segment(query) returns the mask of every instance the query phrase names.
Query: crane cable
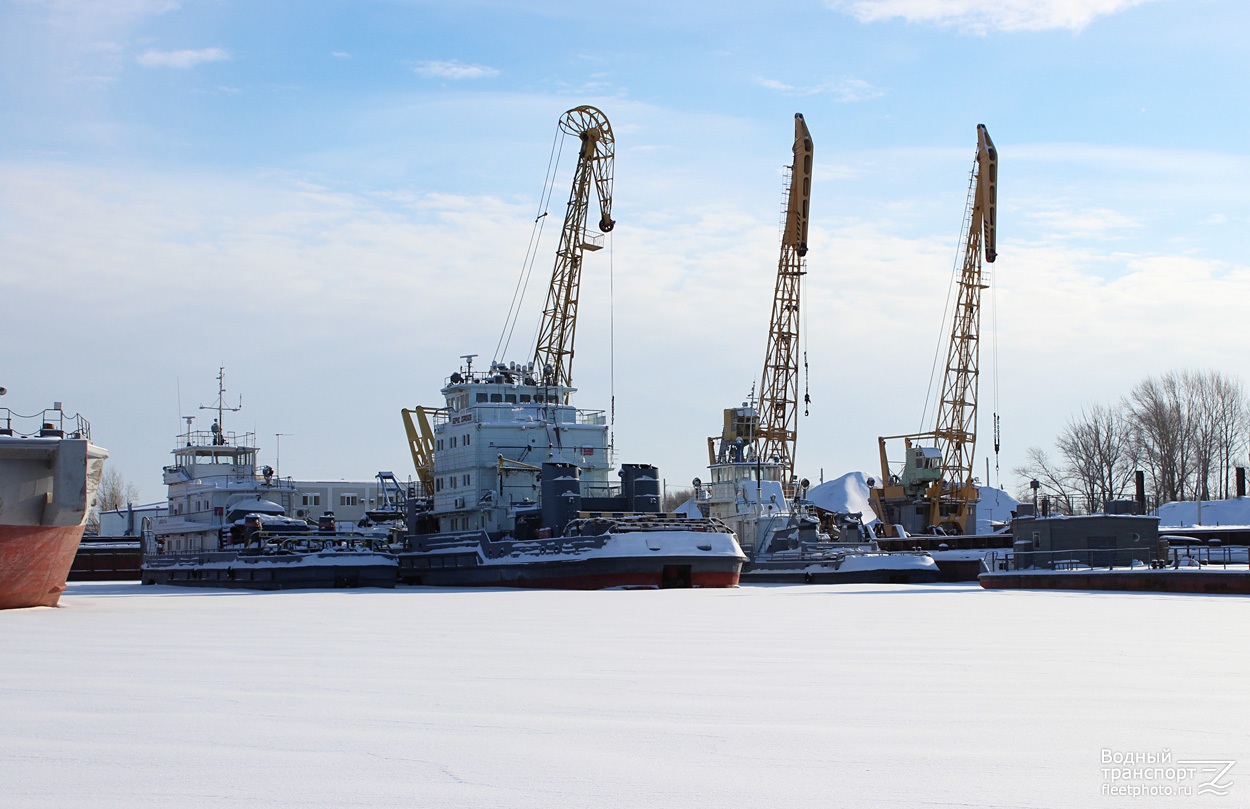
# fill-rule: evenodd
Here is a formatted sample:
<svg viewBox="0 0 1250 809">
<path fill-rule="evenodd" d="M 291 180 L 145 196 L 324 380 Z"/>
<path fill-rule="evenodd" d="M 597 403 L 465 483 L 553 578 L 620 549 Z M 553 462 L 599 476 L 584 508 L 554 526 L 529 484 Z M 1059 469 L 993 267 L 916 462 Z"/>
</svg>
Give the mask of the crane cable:
<svg viewBox="0 0 1250 809">
<path fill-rule="evenodd" d="M 611 230 L 607 235 L 609 263 L 609 362 L 610 392 L 610 424 L 609 447 L 614 451 L 615 397 L 615 385 L 614 376 L 615 368 L 614 287 L 614 240 Z"/>
<path fill-rule="evenodd" d="M 553 141 L 538 207 L 539 212 L 536 216 L 532 225 L 530 237 L 522 267 L 504 325 L 495 351 L 494 360 L 499 362 L 507 352 L 517 323 L 524 298 L 537 256 L 542 230 L 548 216 L 548 208 L 554 187 L 555 176 L 562 153 L 563 137 L 558 125 Z"/>
<path fill-rule="evenodd" d="M 991 339 L 992 366 L 991 371 L 993 403 L 993 442 L 995 458 L 994 462 L 996 483 L 997 487 L 1001 489 L 1001 476 L 999 466 L 1000 436 L 1000 423 L 998 340 L 996 290 L 994 283 L 989 283 L 990 293 Z M 986 486 L 991 485 L 987 479 Z"/>
<path fill-rule="evenodd" d="M 947 344 L 947 329 L 953 329 L 954 314 L 951 305 L 956 297 L 957 280 L 962 277 L 962 261 L 971 220 L 972 208 L 974 204 L 973 196 L 977 173 L 975 161 L 974 167 L 970 174 L 965 210 L 951 275 L 942 318 L 941 328 L 937 342 L 922 414 L 917 433 L 924 433 L 930 402 L 935 404 L 935 421 L 941 412 L 941 397 L 943 392 L 940 388 L 934 394 L 934 384 L 936 380 L 942 347 Z M 947 321 L 948 315 L 952 321 Z"/>
<path fill-rule="evenodd" d="M 806 261 L 800 257 L 800 277 L 799 281 L 800 297 L 800 309 L 801 329 L 798 341 L 802 350 L 803 362 L 804 394 L 804 417 L 810 417 L 809 409 L 811 401 L 810 390 L 810 373 L 807 355 L 808 315 L 808 305 L 807 296 L 803 294 L 802 286 L 806 271 Z"/>
</svg>

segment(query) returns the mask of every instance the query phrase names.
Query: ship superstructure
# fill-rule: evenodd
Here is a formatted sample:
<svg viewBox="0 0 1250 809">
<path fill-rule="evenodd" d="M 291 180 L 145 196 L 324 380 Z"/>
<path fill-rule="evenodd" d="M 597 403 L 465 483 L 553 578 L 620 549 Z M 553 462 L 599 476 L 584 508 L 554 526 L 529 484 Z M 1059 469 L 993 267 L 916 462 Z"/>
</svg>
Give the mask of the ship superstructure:
<svg viewBox="0 0 1250 809">
<path fill-rule="evenodd" d="M 524 519 L 540 507 L 540 472 L 543 463 L 567 464 L 576 469 L 584 491 L 607 494 L 613 462 L 606 415 L 603 411 L 581 410 L 569 403 L 575 388 L 561 385 L 543 385 L 533 376 L 533 363 L 493 363 L 484 371 L 472 369 L 472 357 L 466 357 L 467 363 L 449 377 L 442 391 L 446 407 L 432 412 L 434 449 L 432 506 L 427 515 L 444 532 L 478 530 L 494 535 L 514 531 L 518 514 Z"/>
</svg>

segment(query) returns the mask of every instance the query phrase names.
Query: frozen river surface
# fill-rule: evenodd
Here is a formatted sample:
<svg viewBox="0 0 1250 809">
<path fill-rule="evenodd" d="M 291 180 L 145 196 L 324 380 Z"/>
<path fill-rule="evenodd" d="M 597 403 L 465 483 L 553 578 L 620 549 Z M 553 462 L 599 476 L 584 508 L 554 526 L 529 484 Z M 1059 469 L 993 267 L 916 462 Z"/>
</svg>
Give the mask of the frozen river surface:
<svg viewBox="0 0 1250 809">
<path fill-rule="evenodd" d="M 146 587 L 128 583 L 73 583 L 59 607 L 0 612 L 0 807 L 77 807 L 953 807 L 1250 806 L 1250 599 L 1241 597 L 982 591 L 974 585 L 742 587 L 734 590 L 573 592 L 427 589 L 267 593 Z M 1205 764 L 1192 775 L 1119 771 L 1123 756 L 1148 758 L 1164 751 L 1174 769 L 1179 761 L 1236 762 L 1220 776 Z M 1225 794 L 1196 788 L 1213 780 Z"/>
</svg>

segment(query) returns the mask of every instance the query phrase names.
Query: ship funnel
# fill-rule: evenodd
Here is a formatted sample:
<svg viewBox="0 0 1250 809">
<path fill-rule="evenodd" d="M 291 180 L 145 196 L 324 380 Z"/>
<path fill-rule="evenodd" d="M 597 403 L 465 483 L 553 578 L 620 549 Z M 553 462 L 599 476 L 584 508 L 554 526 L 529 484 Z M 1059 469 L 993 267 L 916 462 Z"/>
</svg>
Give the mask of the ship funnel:
<svg viewBox="0 0 1250 809">
<path fill-rule="evenodd" d="M 553 535 L 561 536 L 569 522 L 577 517 L 581 510 L 580 471 L 575 464 L 546 462 L 542 464 L 541 479 L 541 511 L 543 527 L 551 530 Z"/>
</svg>

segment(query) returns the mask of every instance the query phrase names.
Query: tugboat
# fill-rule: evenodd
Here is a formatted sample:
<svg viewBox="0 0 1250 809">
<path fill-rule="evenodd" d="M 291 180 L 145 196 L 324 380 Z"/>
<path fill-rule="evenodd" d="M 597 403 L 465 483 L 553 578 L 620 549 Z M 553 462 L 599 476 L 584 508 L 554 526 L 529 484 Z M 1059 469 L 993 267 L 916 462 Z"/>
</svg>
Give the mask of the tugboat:
<svg viewBox="0 0 1250 809">
<path fill-rule="evenodd" d="M 929 583 L 939 579 L 939 570 L 930 553 L 881 551 L 859 513 L 830 513 L 822 521 L 804 499 L 810 483 L 804 478 L 792 484 L 793 496 L 787 496 L 787 467 L 776 458 L 765 460 L 758 455 L 759 413 L 747 402 L 741 407 L 726 409 L 722 437 L 709 439 L 711 481 L 707 485 L 695 478 L 696 504 L 701 513 L 725 523 L 735 532 L 748 558 L 741 580 L 750 582 L 861 583 Z"/>
<path fill-rule="evenodd" d="M 90 423 L 79 415 L 67 416 L 60 403 L 28 417 L 0 407 L 0 609 L 44 606 L 57 607 L 96 495 L 108 451 L 91 443 Z"/>
<path fill-rule="evenodd" d="M 143 533 L 142 583 L 272 590 L 303 588 L 394 587 L 399 566 L 387 547 L 367 538 L 343 534 L 285 516 L 297 490 L 291 480 L 279 478 L 271 467 L 258 468 L 254 433 L 238 435 L 223 428 L 224 413 L 239 410 L 224 406 L 224 368 L 219 373 L 217 417 L 208 431 L 193 430 L 193 417 L 186 417 L 187 431 L 179 436 L 173 464 L 164 468 L 164 481 L 168 489 L 168 516 L 160 517 Z"/>
<path fill-rule="evenodd" d="M 601 249 L 603 237 L 585 230 L 592 187 L 598 195 L 601 233 L 611 232 L 615 224 L 610 217 L 614 139 L 607 117 L 595 107 L 580 106 L 563 114 L 559 129 L 580 139 L 578 162 L 533 360 L 522 362 L 491 361 L 486 371 L 474 370 L 472 353 L 441 389 L 446 406 L 402 411 L 423 492 L 409 501 L 408 535 L 399 557 L 402 582 L 426 585 L 492 585 L 586 589 L 617 587 L 727 587 L 737 585 L 744 556 L 732 532 L 721 521 L 660 512 L 659 476 L 653 465 L 622 465 L 619 486 L 609 480 L 614 461 L 607 417 L 601 412 L 580 410 L 571 405 L 573 344 L 583 254 Z"/>
</svg>

